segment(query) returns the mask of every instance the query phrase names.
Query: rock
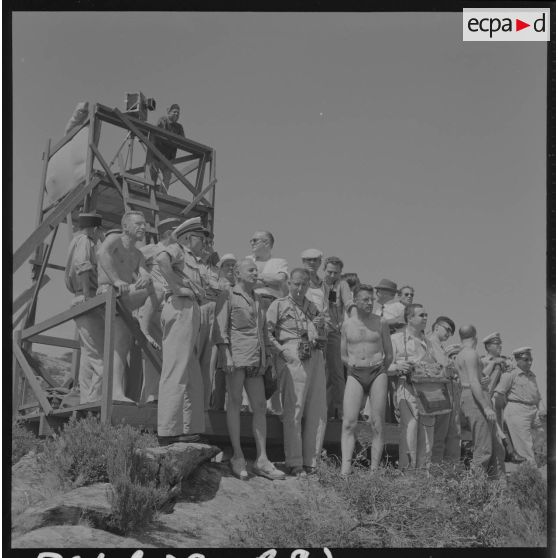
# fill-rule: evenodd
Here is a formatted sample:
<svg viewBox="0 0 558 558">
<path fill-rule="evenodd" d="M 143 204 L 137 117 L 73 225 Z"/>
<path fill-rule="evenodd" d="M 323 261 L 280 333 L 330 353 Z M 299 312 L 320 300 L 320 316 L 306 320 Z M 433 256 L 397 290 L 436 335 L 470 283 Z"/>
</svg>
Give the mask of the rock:
<svg viewBox="0 0 558 558">
<path fill-rule="evenodd" d="M 128 537 L 123 537 L 84 525 L 66 525 L 58 526 L 44 527 L 27 533 L 12 540 L 12 548 L 114 548 L 118 547 L 129 548 L 152 548 L 154 545 Z"/>
<path fill-rule="evenodd" d="M 29 508 L 19 516 L 13 527 L 14 533 L 22 533 L 52 525 L 70 524 L 75 525 L 86 519 L 97 526 L 106 524 L 110 516 L 111 508 L 107 496 L 110 485 L 109 483 L 98 483 L 81 487 L 57 496 L 45 503 Z"/>
<path fill-rule="evenodd" d="M 137 450 L 137 455 L 140 456 L 143 473 L 157 480 L 157 485 L 173 487 L 178 485 L 185 479 L 202 463 L 210 460 L 220 453 L 220 449 L 214 446 L 196 443 L 176 443 L 167 446 L 141 449 Z"/>
</svg>

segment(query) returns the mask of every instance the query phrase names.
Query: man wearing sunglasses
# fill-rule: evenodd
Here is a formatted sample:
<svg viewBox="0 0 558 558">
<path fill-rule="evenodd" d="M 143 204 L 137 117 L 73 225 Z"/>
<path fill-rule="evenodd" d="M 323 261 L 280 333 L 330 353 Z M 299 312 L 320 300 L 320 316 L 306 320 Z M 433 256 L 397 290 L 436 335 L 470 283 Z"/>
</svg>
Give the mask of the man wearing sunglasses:
<svg viewBox="0 0 558 558">
<path fill-rule="evenodd" d="M 504 419 L 507 425 L 515 450 L 520 456 L 533 463 L 535 462 L 534 449 L 534 436 L 536 428 L 541 427 L 541 422 L 546 416 L 546 411 L 543 406 L 535 375 L 531 370 L 532 362 L 532 349 L 528 347 L 521 347 L 513 351 L 517 367 L 510 371 L 503 374 L 495 391 L 498 406 L 504 406 Z"/>
</svg>

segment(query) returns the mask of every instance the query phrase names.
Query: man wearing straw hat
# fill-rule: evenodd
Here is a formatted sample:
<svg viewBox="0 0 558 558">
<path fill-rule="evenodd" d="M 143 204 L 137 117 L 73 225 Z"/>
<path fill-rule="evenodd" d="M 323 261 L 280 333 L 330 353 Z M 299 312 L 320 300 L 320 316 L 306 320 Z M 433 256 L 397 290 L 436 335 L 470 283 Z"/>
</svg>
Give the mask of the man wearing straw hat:
<svg viewBox="0 0 558 558">
<path fill-rule="evenodd" d="M 98 284 L 96 247 L 103 234 L 101 227 L 102 223 L 101 215 L 94 213 L 81 213 L 78 218 L 79 229 L 70 243 L 65 272 L 65 283 L 69 291 L 74 294 L 73 306 L 95 296 Z M 80 404 L 101 400 L 101 395 L 103 368 L 104 324 L 103 312 L 100 308 L 96 308 L 75 318 L 76 327 L 78 331 L 81 350 L 81 355 L 79 372 Z"/>
</svg>

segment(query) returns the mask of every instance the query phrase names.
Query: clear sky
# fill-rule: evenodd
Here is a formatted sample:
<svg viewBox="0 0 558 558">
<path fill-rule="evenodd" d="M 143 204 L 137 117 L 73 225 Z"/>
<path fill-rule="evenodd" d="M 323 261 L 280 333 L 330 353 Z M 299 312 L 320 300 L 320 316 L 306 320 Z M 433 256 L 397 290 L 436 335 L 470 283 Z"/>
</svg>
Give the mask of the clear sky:
<svg viewBox="0 0 558 558">
<path fill-rule="evenodd" d="M 432 318 L 444 313 L 458 324 L 475 323 L 481 338 L 495 330 L 502 332 L 505 355 L 517 346 L 532 345 L 539 385 L 546 390 L 545 250 L 546 154 L 546 43 L 463 43 L 460 13 L 259 14 L 255 13 L 58 13 L 15 13 L 13 18 L 14 242 L 16 247 L 33 231 L 42 165 L 41 157 L 47 138 L 59 139 L 77 101 L 88 100 L 123 108 L 125 93 L 139 90 L 158 101 L 157 112 L 149 114 L 151 123 L 174 101 L 182 106 L 181 121 L 188 137 L 217 149 L 216 249 L 242 256 L 249 252 L 248 240 L 255 230 L 271 230 L 276 237 L 275 255 L 287 258 L 291 267 L 300 264 L 300 251 L 311 246 L 344 259 L 346 271 L 356 271 L 363 282 L 377 283 L 383 277 L 416 287 L 415 300 L 424 304 Z M 53 281 L 43 292 L 38 319 L 63 310 L 70 303 L 60 272 L 48 271 Z M 14 295 L 31 285 L 27 264 L 15 276 Z M 61 230 L 53 261 L 64 264 L 68 232 Z"/>
</svg>

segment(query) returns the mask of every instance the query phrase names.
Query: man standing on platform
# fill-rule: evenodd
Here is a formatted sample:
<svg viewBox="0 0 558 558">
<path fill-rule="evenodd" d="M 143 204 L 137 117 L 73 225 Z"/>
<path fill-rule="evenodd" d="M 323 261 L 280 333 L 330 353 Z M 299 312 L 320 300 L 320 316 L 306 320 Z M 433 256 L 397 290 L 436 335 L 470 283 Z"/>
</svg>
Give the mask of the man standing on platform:
<svg viewBox="0 0 558 558">
<path fill-rule="evenodd" d="M 151 274 L 153 282 L 154 291 L 152 295 L 148 297 L 145 303 L 138 311 L 137 317 L 142 331 L 150 343 L 155 349 L 160 350 L 162 343 L 161 314 L 167 283 L 161 272 L 160 267 L 156 260 L 160 252 L 172 244 L 176 243 L 173 233 L 174 229 L 181 223 L 179 218 L 168 218 L 160 222 L 158 228 L 159 241 L 156 245 L 150 244 L 140 248 L 145 258 L 147 268 Z M 143 355 L 143 379 L 140 403 L 149 403 L 157 400 L 160 375 L 150 360 Z"/>
<path fill-rule="evenodd" d="M 144 240 L 146 223 L 143 213 L 136 211 L 127 211 L 122 218 L 122 234 L 114 234 L 107 237 L 99 249 L 98 258 L 98 274 L 99 286 L 98 293 L 104 292 L 110 288 L 116 288 L 120 296 L 120 302 L 130 313 L 142 306 L 149 294 L 153 292 L 152 279 L 145 266 L 145 260 L 141 251 L 136 247 L 136 243 Z M 133 400 L 125 396 L 125 375 L 129 353 L 132 343 L 132 334 L 122 317 L 116 313 L 114 325 L 113 395 L 113 399 L 130 402 Z"/>
<path fill-rule="evenodd" d="M 345 318 L 345 314 L 353 301 L 353 294 L 347 282 L 341 279 L 343 263 L 340 258 L 332 256 L 325 259 L 324 268 L 324 281 L 326 286 L 329 309 L 330 327 L 327 337 L 326 360 L 327 386 L 328 418 L 342 418 L 343 396 L 345 389 L 344 369 L 341 357 L 341 327 Z"/>
<path fill-rule="evenodd" d="M 497 405 L 501 407 L 505 405 L 504 416 L 513 444 L 520 457 L 535 464 L 534 445 L 534 434 L 536 429 L 546 417 L 546 412 L 538 388 L 535 374 L 531 370 L 532 360 L 532 349 L 528 347 L 521 347 L 513 351 L 517 367 L 503 374 L 495 390 L 495 395 L 497 399 Z"/>
<path fill-rule="evenodd" d="M 198 356 L 196 350 L 201 320 L 200 313 L 200 304 L 204 299 L 200 269 L 195 254 L 201 255 L 205 237 L 205 230 L 202 226 L 200 217 L 187 220 L 174 230 L 174 234 L 178 243 L 169 245 L 159 253 L 156 260 L 167 283 L 164 306 L 161 315 L 162 337 L 162 369 L 159 387 L 158 422 L 158 433 L 160 446 L 176 442 L 197 442 L 201 440 L 200 436 L 205 430 L 203 387 Z"/>
<path fill-rule="evenodd" d="M 250 241 L 252 254 L 249 257 L 253 258 L 256 263 L 258 270 L 258 279 L 256 284 L 255 291 L 261 298 L 264 310 L 267 310 L 271 303 L 278 298 L 285 296 L 288 292 L 287 283 L 289 273 L 287 261 L 281 258 L 273 258 L 271 252 L 274 245 L 274 238 L 271 232 L 267 231 L 256 231 Z M 279 389 L 271 397 L 267 404 L 268 411 L 279 416 L 282 412 L 282 408 Z"/>
<path fill-rule="evenodd" d="M 488 392 L 481 387 L 482 368 L 482 362 L 476 350 L 477 342 L 477 334 L 475 326 L 469 325 L 460 328 L 459 333 L 463 348 L 455 358 L 455 366 L 459 374 L 462 388 L 461 403 L 462 409 L 469 422 L 472 434 L 473 448 L 472 466 L 484 469 L 491 479 L 505 474 L 504 457 L 504 449 L 496 427 L 496 415 L 493 409 Z"/>
<path fill-rule="evenodd" d="M 74 294 L 72 307 L 90 298 L 94 297 L 98 286 L 97 273 L 97 242 L 103 238 L 101 215 L 94 213 L 81 213 L 78 218 L 78 225 L 79 229 L 70 243 L 67 261 L 65 269 L 65 284 L 69 291 Z M 76 317 L 75 321 L 79 336 L 81 355 L 79 373 L 80 403 L 87 403 L 101 400 L 102 387 L 104 336 L 104 316 L 101 308 L 96 308 L 86 313 Z"/>
<path fill-rule="evenodd" d="M 168 190 L 171 178 L 171 172 L 166 166 L 162 165 L 160 160 L 149 148 L 146 155 L 145 170 L 145 178 L 150 178 L 155 185 L 157 184 L 158 172 L 160 170 L 163 176 L 163 184 L 166 190 Z M 157 127 L 161 128 L 167 131 L 183 137 L 185 136 L 183 127 L 178 121 L 180 114 L 180 108 L 178 104 L 172 104 L 167 111 L 167 115 L 160 118 L 157 123 Z M 177 148 L 167 140 L 162 138 L 152 137 L 152 142 L 159 151 L 171 162 L 176 156 Z"/>
</svg>

